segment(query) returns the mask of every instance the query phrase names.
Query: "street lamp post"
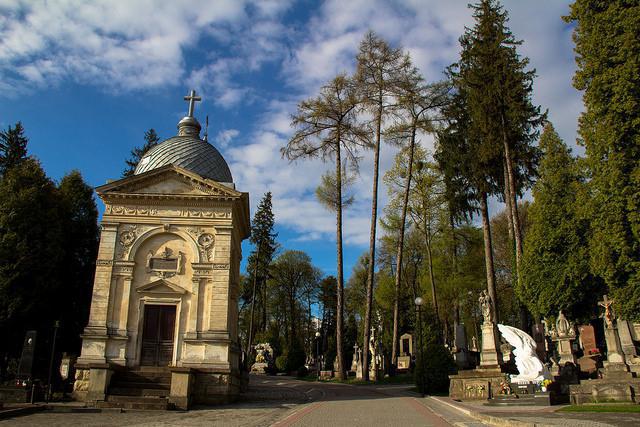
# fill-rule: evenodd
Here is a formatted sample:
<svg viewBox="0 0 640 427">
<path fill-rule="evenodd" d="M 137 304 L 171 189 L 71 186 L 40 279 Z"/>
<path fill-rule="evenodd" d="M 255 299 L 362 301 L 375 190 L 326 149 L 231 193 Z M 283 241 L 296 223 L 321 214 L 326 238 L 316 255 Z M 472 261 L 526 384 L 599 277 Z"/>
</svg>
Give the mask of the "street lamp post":
<svg viewBox="0 0 640 427">
<path fill-rule="evenodd" d="M 320 338 L 321 334 L 318 330 L 315 334 L 316 340 L 316 361 L 317 371 L 317 375 L 318 381 L 320 378 L 320 367 L 319 350 Z"/>
<path fill-rule="evenodd" d="M 417 361 L 420 374 L 420 391 L 423 398 L 425 395 L 424 368 L 423 357 L 422 330 L 421 307 L 423 303 L 423 298 L 419 297 L 415 297 L 416 312 L 418 324 L 418 357 Z"/>
<path fill-rule="evenodd" d="M 52 396 L 52 386 L 51 384 L 52 380 L 53 362 L 54 364 L 55 350 L 56 342 L 58 329 L 60 326 L 60 320 L 56 320 L 54 325 L 54 329 L 50 359 L 48 375 L 47 392 L 45 396 L 48 403 Z"/>
</svg>

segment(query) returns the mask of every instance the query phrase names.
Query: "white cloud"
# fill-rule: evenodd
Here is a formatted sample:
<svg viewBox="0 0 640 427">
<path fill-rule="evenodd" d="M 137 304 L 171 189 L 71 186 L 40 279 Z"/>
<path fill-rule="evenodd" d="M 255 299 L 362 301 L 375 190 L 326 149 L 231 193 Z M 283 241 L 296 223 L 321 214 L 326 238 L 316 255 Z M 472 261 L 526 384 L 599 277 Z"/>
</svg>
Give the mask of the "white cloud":
<svg viewBox="0 0 640 427">
<path fill-rule="evenodd" d="M 115 1 L 95 0 L 90 2 L 5 0 L 0 5 L 0 82 L 5 85 L 10 81 L 17 91 L 35 87 L 46 87 L 64 79 L 121 90 L 150 88 L 181 83 L 185 75 L 185 52 L 196 45 L 206 35 L 227 34 L 230 41 L 237 40 L 240 46 L 246 41 L 242 34 L 257 32 L 255 39 L 261 42 L 252 44 L 267 56 L 277 48 L 268 42 L 265 32 L 277 34 L 277 28 L 268 22 L 287 8 L 287 3 L 260 2 L 256 6 L 247 0 L 190 1 L 160 0 Z M 244 93 L 244 89 L 217 83 L 225 88 L 219 95 L 223 102 L 235 103 Z"/>
<path fill-rule="evenodd" d="M 239 134 L 239 131 L 236 129 L 227 129 L 219 131 L 215 138 L 216 143 L 222 148 L 226 148 Z"/>
</svg>

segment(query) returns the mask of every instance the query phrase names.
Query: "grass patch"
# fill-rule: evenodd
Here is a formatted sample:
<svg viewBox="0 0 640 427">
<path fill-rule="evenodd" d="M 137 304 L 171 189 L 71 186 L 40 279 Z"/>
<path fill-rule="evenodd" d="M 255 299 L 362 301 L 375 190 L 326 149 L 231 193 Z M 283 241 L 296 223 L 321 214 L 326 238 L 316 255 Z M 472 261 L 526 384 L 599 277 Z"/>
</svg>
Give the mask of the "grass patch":
<svg viewBox="0 0 640 427">
<path fill-rule="evenodd" d="M 624 403 L 619 404 L 595 404 L 573 405 L 568 406 L 560 409 L 555 412 L 588 412 L 603 413 L 607 412 L 620 413 L 640 413 L 640 405 L 636 404 Z"/>
</svg>

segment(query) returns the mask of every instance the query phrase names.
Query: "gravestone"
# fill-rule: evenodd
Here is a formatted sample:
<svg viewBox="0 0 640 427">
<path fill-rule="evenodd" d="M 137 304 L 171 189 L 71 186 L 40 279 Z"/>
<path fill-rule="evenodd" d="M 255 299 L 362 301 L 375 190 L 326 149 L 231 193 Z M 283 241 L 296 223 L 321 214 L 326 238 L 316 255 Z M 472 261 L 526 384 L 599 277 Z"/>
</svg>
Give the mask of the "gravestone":
<svg viewBox="0 0 640 427">
<path fill-rule="evenodd" d="M 21 380 L 30 380 L 32 376 L 33 363 L 34 359 L 36 342 L 37 332 L 32 330 L 26 332 L 21 356 L 18 368 L 17 378 Z"/>
<path fill-rule="evenodd" d="M 398 358 L 398 364 L 397 368 L 402 371 L 410 369 L 411 357 L 413 353 L 413 343 L 411 334 L 405 333 L 400 338 L 400 355 Z"/>
<path fill-rule="evenodd" d="M 583 356 L 578 359 L 578 363 L 581 372 L 591 375 L 596 373 L 598 361 L 600 357 L 600 351 L 597 346 L 594 327 L 590 325 L 581 325 L 578 327 L 580 343 L 583 351 Z"/>
<path fill-rule="evenodd" d="M 359 347 L 357 343 L 355 343 L 353 349 L 354 347 L 353 357 L 351 366 L 350 371 L 352 372 L 356 372 L 357 370 L 359 358 Z"/>
<path fill-rule="evenodd" d="M 567 320 L 561 309 L 554 326 L 550 332 L 550 336 L 552 341 L 556 342 L 559 359 L 557 362 L 560 367 L 564 366 L 568 363 L 575 365 L 577 362 L 573 349 L 572 342 L 576 337 L 575 329 L 573 323 Z"/>
<path fill-rule="evenodd" d="M 464 369 L 469 367 L 471 363 L 470 364 L 469 350 L 468 348 L 466 332 L 464 324 L 455 324 L 454 349 L 454 356 L 456 364 L 459 369 Z"/>
<path fill-rule="evenodd" d="M 356 370 L 356 379 L 361 380 L 364 378 L 363 371 L 363 364 L 362 353 L 363 349 L 359 347 L 357 351 L 358 355 L 358 360 Z"/>
<path fill-rule="evenodd" d="M 532 332 L 532 336 L 536 344 L 536 353 L 538 357 L 541 361 L 547 361 L 547 345 L 544 323 L 537 323 L 533 325 Z"/>
<path fill-rule="evenodd" d="M 633 325 L 628 321 L 621 319 L 617 319 L 616 324 L 617 324 L 618 332 L 622 350 L 625 356 L 626 362 L 632 372 L 640 373 L 640 360 L 633 338 L 634 331 L 633 330 Z"/>
<path fill-rule="evenodd" d="M 614 300 L 609 300 L 606 294 L 598 304 L 604 308 L 604 328 L 607 351 L 607 359 L 602 363 L 604 367 L 601 371 L 601 378 L 581 381 L 579 385 L 571 385 L 571 401 L 578 404 L 596 402 L 611 401 L 640 403 L 638 396 L 640 392 L 640 378 L 635 377 L 629 370 L 618 334 L 618 327 L 613 307 Z"/>
</svg>

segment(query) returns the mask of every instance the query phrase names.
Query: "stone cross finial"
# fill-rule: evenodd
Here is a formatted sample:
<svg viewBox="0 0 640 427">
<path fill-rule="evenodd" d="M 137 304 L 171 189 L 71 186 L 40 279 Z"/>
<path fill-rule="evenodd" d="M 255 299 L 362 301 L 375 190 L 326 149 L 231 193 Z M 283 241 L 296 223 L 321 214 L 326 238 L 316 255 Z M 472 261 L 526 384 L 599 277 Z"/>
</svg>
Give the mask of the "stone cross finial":
<svg viewBox="0 0 640 427">
<path fill-rule="evenodd" d="M 605 309 L 604 317 L 608 327 L 612 327 L 615 316 L 613 312 L 612 304 L 616 301 L 612 299 L 610 300 L 607 295 L 603 295 L 603 301 L 599 301 L 597 304 Z"/>
<path fill-rule="evenodd" d="M 200 96 L 196 96 L 196 92 L 195 90 L 191 90 L 189 95 L 185 96 L 184 95 L 184 100 L 189 102 L 188 112 L 187 117 L 193 117 L 194 108 L 195 106 L 195 102 L 200 101 L 201 101 L 201 97 Z"/>
</svg>

